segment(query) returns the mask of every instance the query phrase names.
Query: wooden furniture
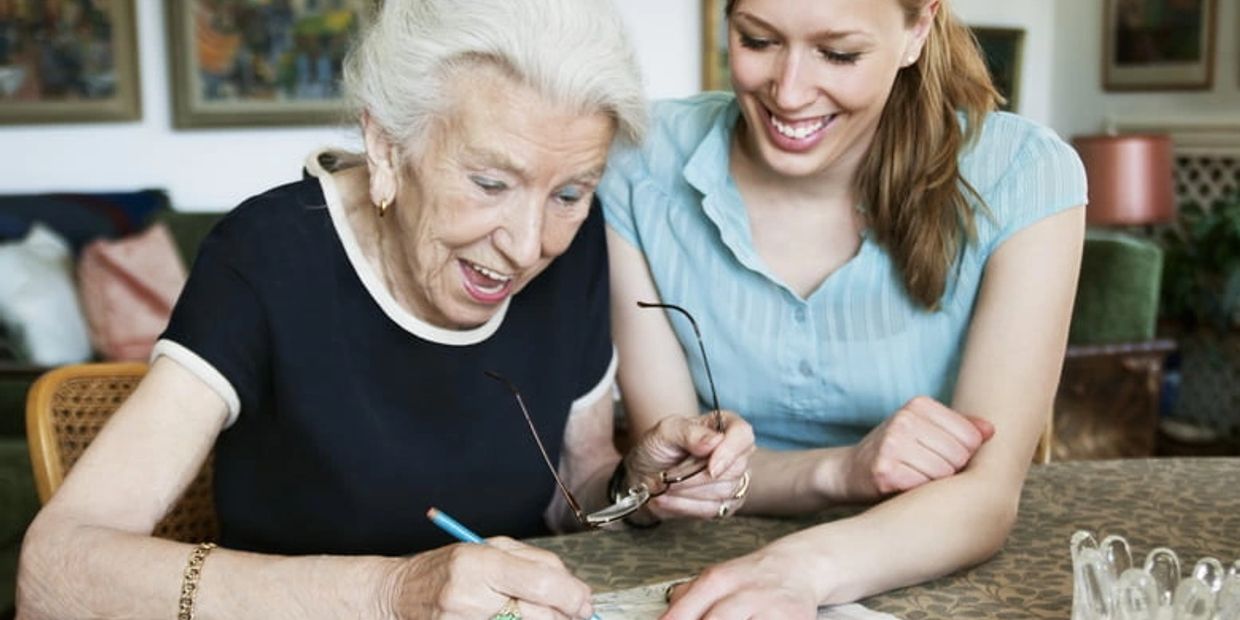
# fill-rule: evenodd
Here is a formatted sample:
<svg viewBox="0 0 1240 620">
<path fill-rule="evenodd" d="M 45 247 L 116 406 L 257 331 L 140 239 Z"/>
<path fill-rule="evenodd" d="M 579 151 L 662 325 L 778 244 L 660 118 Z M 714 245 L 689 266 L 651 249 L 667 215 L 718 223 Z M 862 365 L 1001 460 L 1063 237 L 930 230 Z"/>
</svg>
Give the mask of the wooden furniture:
<svg viewBox="0 0 1240 620">
<path fill-rule="evenodd" d="M 1154 456 L 1156 445 L 1163 367 L 1167 355 L 1176 349 L 1176 343 L 1168 338 L 1141 342 L 1099 345 L 1069 345 L 1055 406 L 1052 456 L 1053 460 L 1100 459 Z"/>
<path fill-rule="evenodd" d="M 1209 554 L 1229 565 L 1240 556 L 1240 494 L 1235 491 L 1240 475 L 1240 458 L 1189 458 L 1067 462 L 1033 466 L 1023 489 L 1018 520 L 1003 549 L 994 558 L 978 566 L 930 582 L 871 597 L 860 602 L 870 608 L 907 619 L 1023 618 L 1063 620 L 1071 616 L 1072 580 L 1069 538 L 1078 529 L 1125 536 L 1139 559 L 1158 545 L 1172 548 L 1189 568 L 1200 558 Z M 814 524 L 856 513 L 860 508 L 836 508 L 811 519 L 784 520 L 744 517 L 702 521 L 671 521 L 652 529 L 590 532 L 527 541 L 559 554 L 574 573 L 600 592 L 689 576 L 712 564 L 753 551 L 773 539 Z"/>
<path fill-rule="evenodd" d="M 147 365 L 140 363 L 91 363 L 59 367 L 41 376 L 31 388 L 27 401 L 27 436 L 37 491 L 41 502 L 46 503 L 62 482 L 66 473 L 77 461 L 112 414 L 137 386 L 147 370 Z M 211 479 L 211 460 L 208 461 L 173 508 L 156 527 L 154 536 L 185 542 L 216 540 L 218 530 L 213 502 Z"/>
</svg>

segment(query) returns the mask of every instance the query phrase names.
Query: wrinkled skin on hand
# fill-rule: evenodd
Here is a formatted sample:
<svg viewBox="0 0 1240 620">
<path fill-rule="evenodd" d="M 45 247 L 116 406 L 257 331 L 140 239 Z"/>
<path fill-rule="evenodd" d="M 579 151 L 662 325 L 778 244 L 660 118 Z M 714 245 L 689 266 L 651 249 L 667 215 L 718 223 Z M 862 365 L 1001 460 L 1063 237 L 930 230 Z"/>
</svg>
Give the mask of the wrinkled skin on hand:
<svg viewBox="0 0 1240 620">
<path fill-rule="evenodd" d="M 516 598 L 523 618 L 534 620 L 544 618 L 566 619 L 589 618 L 592 613 L 590 588 L 569 573 L 559 558 L 552 553 L 503 537 L 489 539 L 486 545 L 463 543 L 446 546 L 416 555 L 401 564 L 394 575 L 394 593 L 392 605 L 397 618 L 474 620 L 490 617 L 502 608 L 510 597 Z"/>
</svg>

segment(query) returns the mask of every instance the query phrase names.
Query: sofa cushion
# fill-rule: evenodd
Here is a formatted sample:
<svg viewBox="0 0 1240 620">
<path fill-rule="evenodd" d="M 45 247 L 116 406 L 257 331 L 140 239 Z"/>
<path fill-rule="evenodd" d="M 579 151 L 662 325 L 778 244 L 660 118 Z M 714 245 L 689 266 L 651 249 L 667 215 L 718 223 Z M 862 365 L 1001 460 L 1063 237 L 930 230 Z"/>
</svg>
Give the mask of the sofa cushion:
<svg viewBox="0 0 1240 620">
<path fill-rule="evenodd" d="M 34 222 L 42 222 L 67 240 L 75 254 L 87 243 L 98 238 L 114 238 L 134 233 L 144 228 L 154 214 L 169 209 L 169 199 L 164 191 L 151 189 L 129 192 L 101 193 L 60 193 L 0 195 L 0 239 L 22 238 Z"/>
<path fill-rule="evenodd" d="M 64 240 L 41 223 L 36 223 L 23 241 L 0 243 L 0 319 L 23 361 L 43 365 L 53 365 L 85 361 L 91 356 L 91 347 L 73 276 L 73 259 Z"/>
</svg>

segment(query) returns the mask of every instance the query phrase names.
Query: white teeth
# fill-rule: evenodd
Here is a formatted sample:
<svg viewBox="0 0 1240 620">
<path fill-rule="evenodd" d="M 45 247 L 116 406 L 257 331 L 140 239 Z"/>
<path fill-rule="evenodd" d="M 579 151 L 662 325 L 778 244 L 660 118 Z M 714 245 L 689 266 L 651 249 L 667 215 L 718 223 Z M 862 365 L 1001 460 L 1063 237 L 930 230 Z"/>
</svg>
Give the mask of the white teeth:
<svg viewBox="0 0 1240 620">
<path fill-rule="evenodd" d="M 801 140 L 815 133 L 824 127 L 825 123 L 824 119 L 819 119 L 807 125 L 803 125 L 795 127 L 784 123 L 771 115 L 771 120 L 772 124 L 781 135 L 794 139 Z"/>
<path fill-rule="evenodd" d="M 490 279 L 499 281 L 502 283 L 495 289 L 497 290 L 514 277 L 510 275 L 504 275 L 471 262 L 466 262 L 467 265 L 474 270 Z"/>
</svg>

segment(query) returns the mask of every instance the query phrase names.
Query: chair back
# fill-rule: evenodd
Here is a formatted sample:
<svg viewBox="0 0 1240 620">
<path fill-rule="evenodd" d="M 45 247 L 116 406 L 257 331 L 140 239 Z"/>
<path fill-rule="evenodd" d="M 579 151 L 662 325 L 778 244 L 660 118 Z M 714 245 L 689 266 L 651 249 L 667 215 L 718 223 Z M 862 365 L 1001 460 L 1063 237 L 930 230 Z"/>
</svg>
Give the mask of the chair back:
<svg viewBox="0 0 1240 620">
<path fill-rule="evenodd" d="M 88 363 L 60 367 L 43 374 L 30 389 L 27 399 L 26 425 L 28 442 L 37 491 L 41 502 L 46 503 L 61 484 L 67 471 L 71 469 L 110 417 L 136 387 L 147 371 L 145 363 Z M 218 532 L 212 492 L 212 457 L 209 456 L 203 467 L 170 511 L 155 528 L 153 536 L 185 542 L 216 541 Z"/>
</svg>

